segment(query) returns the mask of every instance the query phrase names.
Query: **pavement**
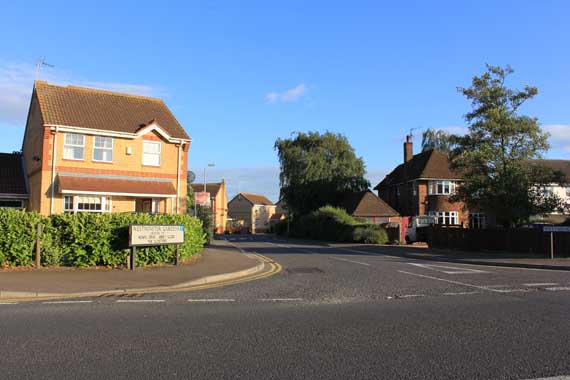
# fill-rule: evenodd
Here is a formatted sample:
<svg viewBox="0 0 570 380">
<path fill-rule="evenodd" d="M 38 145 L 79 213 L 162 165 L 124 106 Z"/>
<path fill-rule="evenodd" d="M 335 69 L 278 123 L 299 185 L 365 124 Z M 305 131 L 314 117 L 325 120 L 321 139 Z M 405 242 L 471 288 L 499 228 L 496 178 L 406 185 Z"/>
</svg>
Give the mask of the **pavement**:
<svg viewBox="0 0 570 380">
<path fill-rule="evenodd" d="M 205 248 L 196 261 L 176 266 L 170 265 L 143 267 L 137 268 L 133 271 L 125 269 L 94 268 L 43 268 L 39 270 L 0 270 L 0 300 L 68 297 L 88 295 L 97 296 L 104 294 L 123 293 L 138 291 L 162 291 L 173 289 L 188 288 L 194 286 L 231 281 L 257 276 L 266 269 L 264 261 L 258 256 L 242 253 L 225 240 L 215 240 L 213 244 Z"/>
<path fill-rule="evenodd" d="M 533 269 L 554 270 L 561 270 L 570 271 L 570 258 L 557 258 L 553 259 L 525 254 L 502 252 L 470 252 L 447 249 L 431 249 L 426 246 L 412 245 L 398 246 L 390 245 L 384 247 L 382 251 L 385 254 L 391 254 L 397 256 L 426 260 L 449 262 L 489 266 L 496 266 Z M 370 252 L 374 252 L 378 245 L 330 244 L 331 247 L 339 247 L 370 250 Z"/>
<path fill-rule="evenodd" d="M 262 236 L 258 237 L 230 237 L 230 242 L 249 255 L 260 254 L 284 268 L 278 273 L 258 280 L 190 291 L 145 293 L 31 302 L 0 302 L 0 363 L 3 379 L 51 378 L 64 379 L 251 379 L 480 379 L 485 380 L 570 379 L 570 272 L 437 262 L 395 255 L 392 247 L 334 247 Z"/>
</svg>

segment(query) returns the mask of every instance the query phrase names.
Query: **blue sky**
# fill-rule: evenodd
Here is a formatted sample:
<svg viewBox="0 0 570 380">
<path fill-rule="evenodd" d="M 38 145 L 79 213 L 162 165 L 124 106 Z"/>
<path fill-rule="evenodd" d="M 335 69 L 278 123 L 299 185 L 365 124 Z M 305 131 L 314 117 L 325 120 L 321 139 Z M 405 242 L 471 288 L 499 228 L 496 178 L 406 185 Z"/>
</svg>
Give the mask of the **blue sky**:
<svg viewBox="0 0 570 380">
<path fill-rule="evenodd" d="M 527 83 L 539 87 L 539 95 L 521 110 L 526 114 L 538 117 L 544 128 L 552 133 L 550 158 L 570 158 L 570 32 L 567 26 L 570 4 L 566 1 L 301 1 L 241 1 L 175 2 L 116 1 L 68 2 L 49 1 L 3 4 L 3 21 L 0 26 L 0 127 L 4 138 L 0 139 L 0 151 L 19 150 L 33 81 L 35 63 L 39 56 L 56 67 L 42 70 L 41 78 L 56 83 L 91 86 L 163 97 L 193 139 L 190 155 L 190 169 L 202 176 L 202 168 L 210 161 L 217 165 L 208 171 L 208 180 L 227 179 L 230 196 L 238 191 L 262 192 L 275 201 L 278 195 L 278 163 L 272 146 L 276 138 L 289 136 L 293 131 L 328 130 L 345 134 L 367 166 L 369 178 L 373 184 L 402 160 L 402 142 L 410 128 L 417 128 L 415 140 L 417 152 L 422 128 L 445 128 L 454 131 L 466 126 L 463 117 L 470 105 L 455 91 L 457 86 L 469 86 L 471 77 L 484 72 L 484 64 L 511 65 L 517 71 L 508 84 L 519 87 Z"/>
</svg>

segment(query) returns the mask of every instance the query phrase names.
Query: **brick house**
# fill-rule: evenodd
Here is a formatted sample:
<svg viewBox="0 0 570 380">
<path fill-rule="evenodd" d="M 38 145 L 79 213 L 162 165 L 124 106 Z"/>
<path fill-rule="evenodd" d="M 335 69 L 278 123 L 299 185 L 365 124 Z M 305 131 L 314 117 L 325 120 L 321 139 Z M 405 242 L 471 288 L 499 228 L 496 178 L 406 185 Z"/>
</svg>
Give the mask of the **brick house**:
<svg viewBox="0 0 570 380">
<path fill-rule="evenodd" d="M 29 186 L 29 209 L 45 215 L 67 212 L 119 212 L 186 213 L 186 172 L 188 152 L 191 140 L 164 102 L 160 99 L 73 86 L 57 86 L 36 80 L 29 109 L 22 149 Z"/>
<path fill-rule="evenodd" d="M 270 229 L 272 216 L 276 213 L 276 205 L 264 196 L 262 195 L 247 193 L 238 193 L 228 204 L 228 211 L 229 217 L 233 219 L 233 221 L 241 224 L 245 230 L 254 233 L 266 232 Z"/>
<path fill-rule="evenodd" d="M 216 233 L 221 234 L 225 233 L 228 216 L 228 204 L 226 186 L 225 181 L 223 180 L 219 183 L 206 183 L 206 190 L 210 195 L 210 204 L 212 208 L 215 230 Z M 204 184 L 194 183 L 190 185 L 195 192 L 204 192 Z"/>
<path fill-rule="evenodd" d="M 21 152 L 16 152 L 12 153 L 0 153 L 0 209 L 5 208 L 9 208 L 22 209 L 27 207 L 28 191 L 27 179 L 25 175 L 23 158 Z"/>
<path fill-rule="evenodd" d="M 450 203 L 450 197 L 461 183 L 461 175 L 451 169 L 448 157 L 444 154 L 436 150 L 429 150 L 413 155 L 413 146 L 410 136 L 407 136 L 404 146 L 404 162 L 399 165 L 380 182 L 374 189 L 378 191 L 379 197 L 404 216 L 433 215 L 436 219 L 437 223 L 470 226 L 476 228 L 484 227 L 487 221 L 484 213 L 477 211 L 469 212 L 463 202 Z"/>
</svg>

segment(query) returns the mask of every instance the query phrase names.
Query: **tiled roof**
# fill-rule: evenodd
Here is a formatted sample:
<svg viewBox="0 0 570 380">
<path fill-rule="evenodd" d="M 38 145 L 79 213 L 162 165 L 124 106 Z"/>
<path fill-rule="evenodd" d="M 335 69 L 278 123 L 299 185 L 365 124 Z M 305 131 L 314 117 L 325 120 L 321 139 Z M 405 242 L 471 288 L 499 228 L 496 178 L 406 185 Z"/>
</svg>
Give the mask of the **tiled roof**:
<svg viewBox="0 0 570 380">
<path fill-rule="evenodd" d="M 341 207 L 345 209 L 350 214 L 354 216 L 399 216 L 399 213 L 392 208 L 381 199 L 369 190 L 352 193 L 347 193 L 344 197 Z"/>
<path fill-rule="evenodd" d="M 380 188 L 389 186 L 421 178 L 438 179 L 461 179 L 461 175 L 451 169 L 448 157 L 444 154 L 436 150 L 428 150 L 413 156 L 411 160 L 398 166 L 379 183 L 374 189 L 376 190 Z"/>
<path fill-rule="evenodd" d="M 210 193 L 210 197 L 215 197 L 219 191 L 221 187 L 222 183 L 207 183 L 206 186 L 206 192 Z M 192 183 L 191 185 L 192 189 L 196 192 L 203 192 L 204 190 L 204 185 L 199 183 Z"/>
<path fill-rule="evenodd" d="M 72 176 L 63 176 L 61 174 L 58 178 L 58 187 L 59 191 L 65 190 L 72 191 L 108 193 L 161 195 L 176 195 L 176 190 L 171 182 L 147 181 L 99 178 Z"/>
<path fill-rule="evenodd" d="M 43 81 L 35 81 L 35 89 L 43 118 L 45 124 L 59 125 L 116 132 L 135 133 L 142 127 L 148 125 L 152 120 L 156 121 L 161 128 L 173 138 L 189 139 L 187 134 L 163 101 L 157 98 L 146 97 L 88 88 L 72 86 L 60 86 L 49 84 Z"/>
<path fill-rule="evenodd" d="M 269 199 L 262 195 L 247 193 L 239 193 L 238 196 L 240 195 L 251 203 L 255 205 L 273 205 L 273 203 Z"/>
<path fill-rule="evenodd" d="M 0 153 L 0 194 L 18 194 L 25 195 L 27 194 L 25 174 L 24 173 L 21 153 Z"/>
<path fill-rule="evenodd" d="M 532 164 L 549 168 L 555 171 L 560 172 L 565 176 L 567 180 L 570 180 L 570 160 L 550 159 L 542 159 L 538 160 L 532 160 L 531 163 Z"/>
</svg>

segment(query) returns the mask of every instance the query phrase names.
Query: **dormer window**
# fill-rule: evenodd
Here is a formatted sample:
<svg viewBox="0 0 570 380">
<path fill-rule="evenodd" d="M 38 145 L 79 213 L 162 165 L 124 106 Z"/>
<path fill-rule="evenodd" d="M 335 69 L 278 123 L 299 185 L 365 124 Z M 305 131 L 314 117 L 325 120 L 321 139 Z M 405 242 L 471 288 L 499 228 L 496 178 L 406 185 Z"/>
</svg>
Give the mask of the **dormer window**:
<svg viewBox="0 0 570 380">
<path fill-rule="evenodd" d="M 64 138 L 63 158 L 73 160 L 84 160 L 84 150 L 85 136 L 80 134 L 69 133 L 65 133 Z"/>
<path fill-rule="evenodd" d="M 109 137 L 95 136 L 94 135 L 93 156 L 93 161 L 108 162 L 112 162 L 113 158 L 113 139 Z"/>
</svg>

